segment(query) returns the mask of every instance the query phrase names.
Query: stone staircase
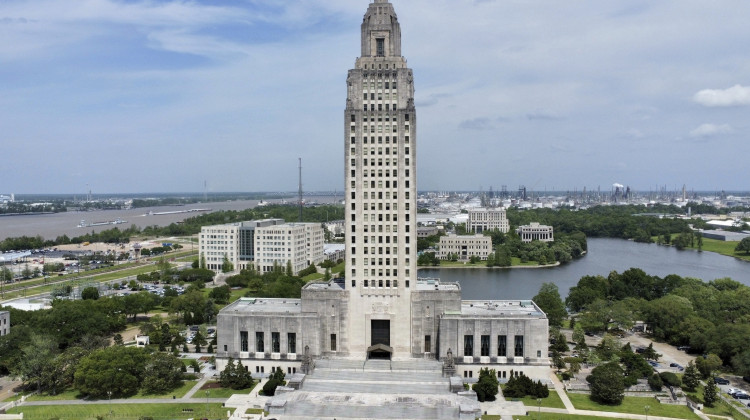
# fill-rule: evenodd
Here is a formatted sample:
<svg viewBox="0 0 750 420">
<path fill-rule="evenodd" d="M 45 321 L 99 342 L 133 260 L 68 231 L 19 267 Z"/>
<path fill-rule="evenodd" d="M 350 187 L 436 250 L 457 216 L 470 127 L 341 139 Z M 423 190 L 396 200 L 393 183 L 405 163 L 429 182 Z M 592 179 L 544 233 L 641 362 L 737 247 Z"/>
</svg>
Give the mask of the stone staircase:
<svg viewBox="0 0 750 420">
<path fill-rule="evenodd" d="M 384 360 L 321 359 L 316 361 L 314 372 L 306 377 L 299 391 L 282 394 L 271 399 L 266 408 L 278 420 L 302 418 L 311 419 L 355 418 L 360 419 L 474 419 L 479 412 L 479 404 L 475 401 L 450 393 L 450 380 L 442 376 L 442 365 L 438 362 L 420 359 L 388 361 Z"/>
</svg>

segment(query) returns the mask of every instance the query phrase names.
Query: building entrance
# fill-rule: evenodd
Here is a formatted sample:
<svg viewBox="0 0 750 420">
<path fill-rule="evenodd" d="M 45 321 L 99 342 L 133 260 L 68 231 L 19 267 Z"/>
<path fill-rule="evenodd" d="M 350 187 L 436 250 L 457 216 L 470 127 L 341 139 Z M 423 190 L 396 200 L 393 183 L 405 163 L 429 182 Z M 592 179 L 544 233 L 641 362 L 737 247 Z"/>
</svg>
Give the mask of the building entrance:
<svg viewBox="0 0 750 420">
<path fill-rule="evenodd" d="M 371 320 L 371 345 L 367 351 L 369 359 L 390 359 L 392 354 L 392 349 L 390 346 L 390 320 Z"/>
</svg>

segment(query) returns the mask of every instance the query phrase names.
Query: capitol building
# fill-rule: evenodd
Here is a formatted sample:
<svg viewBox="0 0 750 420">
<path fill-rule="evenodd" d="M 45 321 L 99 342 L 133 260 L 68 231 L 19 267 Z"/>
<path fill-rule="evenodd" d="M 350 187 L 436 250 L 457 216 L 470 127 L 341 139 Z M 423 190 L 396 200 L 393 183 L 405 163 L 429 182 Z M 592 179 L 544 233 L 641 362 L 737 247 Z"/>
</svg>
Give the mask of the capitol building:
<svg viewBox="0 0 750 420">
<path fill-rule="evenodd" d="M 367 9 L 361 27 L 361 54 L 345 79 L 347 95 L 343 117 L 343 155 L 345 163 L 345 216 L 346 269 L 344 278 L 305 285 L 300 299 L 243 298 L 224 308 L 218 315 L 217 369 L 222 371 L 229 359 L 239 360 L 254 374 L 269 374 L 278 367 L 286 372 L 289 388 L 272 399 L 266 409 L 279 417 L 307 414 L 308 418 L 376 417 L 365 407 L 406 405 L 403 416 L 389 414 L 381 418 L 475 418 L 479 405 L 461 385 L 478 377 L 480 368 L 494 368 L 501 382 L 521 373 L 547 382 L 550 371 L 548 355 L 548 319 L 532 300 L 462 301 L 460 284 L 417 277 L 417 166 L 418 118 L 414 100 L 415 76 L 401 52 L 401 27 L 392 4 L 386 0 L 375 0 Z M 397 375 L 379 390 L 375 385 L 380 378 L 358 382 L 354 376 L 341 389 L 331 388 L 326 374 L 340 379 L 353 370 L 363 375 Z M 402 389 L 391 383 L 417 381 Z M 423 374 L 435 379 L 416 381 Z M 400 368 L 409 374 L 398 378 Z"/>
</svg>

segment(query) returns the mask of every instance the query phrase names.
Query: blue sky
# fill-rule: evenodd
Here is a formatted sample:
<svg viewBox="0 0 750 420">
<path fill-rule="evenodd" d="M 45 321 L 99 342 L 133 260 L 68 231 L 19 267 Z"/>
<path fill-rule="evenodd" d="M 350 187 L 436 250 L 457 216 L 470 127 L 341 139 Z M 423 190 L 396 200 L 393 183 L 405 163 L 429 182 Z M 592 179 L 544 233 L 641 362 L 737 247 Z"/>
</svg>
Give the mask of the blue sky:
<svg viewBox="0 0 750 420">
<path fill-rule="evenodd" d="M 203 191 L 204 179 L 210 191 L 295 191 L 298 157 L 303 158 L 306 191 L 343 189 L 343 117 L 346 73 L 359 53 L 360 24 L 369 1 L 353 0 L 145 0 L 2 0 L 0 12 L 0 193 L 77 193 L 89 186 L 95 193 Z M 628 0 L 563 2 L 554 0 L 393 0 L 402 27 L 403 53 L 414 70 L 418 119 L 418 185 L 420 190 L 514 188 L 522 184 L 534 190 L 595 188 L 620 183 L 645 191 L 660 185 L 698 190 L 747 189 L 750 121 L 750 25 L 750 3 L 745 0 Z"/>
</svg>

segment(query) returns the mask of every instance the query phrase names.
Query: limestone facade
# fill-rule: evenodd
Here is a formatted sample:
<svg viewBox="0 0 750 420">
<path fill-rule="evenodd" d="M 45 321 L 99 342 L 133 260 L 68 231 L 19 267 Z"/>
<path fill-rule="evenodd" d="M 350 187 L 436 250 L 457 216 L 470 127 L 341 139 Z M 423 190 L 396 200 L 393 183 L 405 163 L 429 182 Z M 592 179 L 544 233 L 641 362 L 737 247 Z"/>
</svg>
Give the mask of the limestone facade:
<svg viewBox="0 0 750 420">
<path fill-rule="evenodd" d="M 466 228 L 467 232 L 480 233 L 487 231 L 497 230 L 504 233 L 509 232 L 510 226 L 506 216 L 506 210 L 502 208 L 495 208 L 493 209 L 479 209 L 469 210 L 467 224 Z"/>
<path fill-rule="evenodd" d="M 446 260 L 451 258 L 452 254 L 458 256 L 458 259 L 463 261 L 468 260 L 472 257 L 477 257 L 481 260 L 486 261 L 490 253 L 492 253 L 492 242 L 491 237 L 480 234 L 474 235 L 460 235 L 451 234 L 440 237 L 438 254 L 438 258 Z"/>
<path fill-rule="evenodd" d="M 8 311 L 0 311 L 0 336 L 2 336 L 7 335 L 10 331 L 10 312 Z"/>
<path fill-rule="evenodd" d="M 550 242 L 554 241 L 554 235 L 552 226 L 541 225 L 536 222 L 532 222 L 528 225 L 518 226 L 517 232 L 523 242 L 530 242 L 536 240 L 544 242 Z"/>
</svg>

